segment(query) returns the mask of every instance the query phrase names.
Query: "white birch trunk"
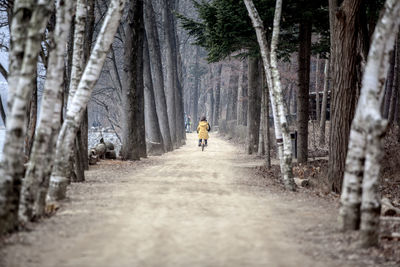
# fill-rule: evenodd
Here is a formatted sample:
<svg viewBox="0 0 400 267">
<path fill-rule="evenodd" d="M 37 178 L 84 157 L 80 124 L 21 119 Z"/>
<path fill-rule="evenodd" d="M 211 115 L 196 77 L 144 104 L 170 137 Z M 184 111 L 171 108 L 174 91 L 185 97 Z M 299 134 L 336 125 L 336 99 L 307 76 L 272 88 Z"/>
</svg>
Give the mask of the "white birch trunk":
<svg viewBox="0 0 400 267">
<path fill-rule="evenodd" d="M 64 55 L 71 24 L 71 14 L 73 10 L 74 1 L 68 1 L 61 5 L 57 0 L 56 19 L 57 17 L 55 32 L 51 42 L 54 46 L 50 52 L 48 71 L 43 95 L 39 121 L 29 162 L 21 192 L 21 197 L 19 209 L 19 220 L 26 222 L 43 215 L 45 204 L 45 195 L 46 197 L 49 181 L 49 168 L 54 152 L 56 136 L 58 135 L 61 106 L 60 99 L 63 87 L 64 75 Z"/>
<path fill-rule="evenodd" d="M 390 53 L 393 48 L 400 22 L 400 2 L 396 0 L 387 0 L 385 4 L 385 13 L 378 23 L 375 29 L 366 67 L 363 77 L 362 87 L 355 117 L 352 124 L 348 153 L 346 160 L 346 166 L 341 198 L 340 220 L 343 230 L 357 229 L 361 220 L 361 246 L 369 246 L 378 244 L 378 238 L 380 207 L 380 198 L 378 194 L 380 163 L 382 155 L 382 139 L 386 129 L 387 121 L 383 119 L 380 110 L 384 92 L 384 88 L 389 62 Z"/>
<path fill-rule="evenodd" d="M 279 72 L 277 66 L 277 58 L 276 51 L 279 37 L 282 2 L 281 0 L 277 0 L 276 3 L 273 31 L 271 43 L 271 53 L 269 49 L 262 21 L 254 5 L 252 0 L 244 0 L 246 6 L 256 32 L 264 65 L 265 72 L 267 79 L 273 111 L 276 140 L 278 148 L 280 161 L 281 171 L 285 187 L 290 190 L 295 190 L 295 185 L 292 172 L 292 153 L 290 136 L 288 126 L 286 119 L 286 114 L 285 107 L 283 103 L 283 97 Z"/>
<path fill-rule="evenodd" d="M 31 78 L 36 70 L 37 59 L 40 48 L 42 38 L 52 6 L 52 0 L 41 0 L 35 5 L 33 10 L 21 10 L 18 12 L 25 12 L 27 17 L 27 12 L 31 11 L 29 25 L 26 37 L 22 63 L 20 67 L 19 75 L 17 76 L 18 82 L 12 85 L 17 86 L 9 90 L 13 92 L 11 102 L 12 103 L 8 118 L 6 136 L 3 152 L 0 170 L 0 234 L 4 232 L 13 230 L 16 226 L 18 221 L 18 206 L 20 195 L 20 186 L 24 172 L 23 161 L 24 163 L 24 153 L 23 151 L 26 128 L 27 112 L 26 113 L 28 98 L 32 93 Z"/>
<path fill-rule="evenodd" d="M 10 112 L 12 108 L 12 102 L 14 99 L 14 95 L 18 84 L 22 61 L 25 48 L 25 44 L 30 20 L 25 16 L 29 11 L 33 11 L 34 0 L 15 0 L 14 3 L 12 20 L 11 25 L 10 47 L 9 58 L 9 71 L 7 80 L 8 84 L 8 94 L 7 103 L 8 111 Z"/>
<path fill-rule="evenodd" d="M 108 11 L 95 45 L 85 69 L 74 97 L 71 101 L 70 109 L 68 110 L 57 141 L 56 155 L 53 170 L 50 181 L 49 196 L 51 200 L 59 200 L 65 198 L 67 185 L 69 182 L 70 177 L 67 177 L 68 163 L 68 158 L 71 150 L 73 149 L 75 137 L 81 123 L 83 115 L 88 103 L 93 89 L 99 77 L 107 54 L 114 39 L 115 34 L 119 25 L 125 3 L 125 0 L 112 0 L 109 6 Z"/>
<path fill-rule="evenodd" d="M 83 68 L 84 56 L 83 57 L 84 49 L 85 28 L 86 18 L 86 0 L 77 0 L 75 17 L 74 30 L 74 39 L 72 61 L 71 76 L 68 95 L 68 99 L 67 110 L 71 108 L 71 103 L 76 91 L 83 72 Z"/>
</svg>

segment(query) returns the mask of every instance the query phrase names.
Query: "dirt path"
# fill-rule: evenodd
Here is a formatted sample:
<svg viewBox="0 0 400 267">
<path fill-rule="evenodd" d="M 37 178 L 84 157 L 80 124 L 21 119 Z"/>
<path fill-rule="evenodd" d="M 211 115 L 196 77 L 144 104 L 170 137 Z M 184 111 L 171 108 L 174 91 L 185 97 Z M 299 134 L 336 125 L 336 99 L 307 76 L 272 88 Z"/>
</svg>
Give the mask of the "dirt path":
<svg viewBox="0 0 400 267">
<path fill-rule="evenodd" d="M 299 231 L 306 231 L 306 224 L 321 216 L 328 220 L 335 217 L 328 213 L 324 216 L 324 207 L 315 206 L 313 212 L 299 201 L 285 201 L 249 176 L 249 165 L 253 164 L 244 156 L 238 156 L 237 148 L 213 135 L 205 152 L 201 152 L 195 145 L 195 135 L 191 133 L 188 137 L 187 145 L 171 153 L 128 165 L 111 164 L 106 168 L 96 168 L 88 173 L 88 183 L 72 185 L 69 193 L 71 200 L 63 205 L 61 210 L 54 216 L 36 225 L 31 233 L 20 233 L 3 249 L 5 266 L 15 267 L 20 266 L 60 267 L 65 266 L 84 267 L 182 266 L 335 266 L 339 265 L 311 253 L 304 253 L 304 246 L 311 245 L 297 238 Z"/>
</svg>

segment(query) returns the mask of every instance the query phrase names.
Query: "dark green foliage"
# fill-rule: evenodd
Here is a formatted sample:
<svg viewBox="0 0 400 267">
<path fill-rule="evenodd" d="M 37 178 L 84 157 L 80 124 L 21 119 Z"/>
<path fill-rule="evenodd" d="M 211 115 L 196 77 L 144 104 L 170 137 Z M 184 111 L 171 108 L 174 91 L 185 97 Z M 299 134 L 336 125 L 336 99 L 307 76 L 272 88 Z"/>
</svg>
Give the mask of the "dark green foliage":
<svg viewBox="0 0 400 267">
<path fill-rule="evenodd" d="M 208 61 L 213 62 L 219 61 L 235 53 L 241 56 L 249 55 L 256 56 L 260 53 L 255 32 L 243 1 L 235 0 L 214 0 L 209 3 L 203 0 L 201 1 L 193 1 L 198 13 L 200 20 L 196 21 L 178 14 L 182 25 L 195 40 L 195 44 L 204 47 L 208 52 Z M 284 5 L 282 17 L 282 24 L 281 39 L 278 54 L 280 58 L 289 59 L 290 54 L 297 49 L 298 39 L 298 26 L 301 20 L 312 20 L 316 26 L 314 28 L 315 31 L 321 32 L 321 45 L 315 44 L 315 50 L 328 51 L 326 45 L 327 43 L 329 23 L 327 8 L 327 3 L 315 0 L 291 0 L 289 1 L 284 1 Z M 268 37 L 271 33 L 275 4 L 275 0 L 256 0 L 254 2 L 263 21 Z"/>
<path fill-rule="evenodd" d="M 195 44 L 204 47 L 208 52 L 208 61 L 215 62 L 222 60 L 233 53 L 238 52 L 244 49 L 253 54 L 258 54 L 258 45 L 255 33 L 243 1 L 233 0 L 215 0 L 210 3 L 203 1 L 193 1 L 199 15 L 200 21 L 196 21 L 178 14 L 180 20 L 183 27 L 188 31 L 189 35 L 195 36 Z M 275 0 L 258 0 L 256 6 L 262 6 L 259 11 L 263 21 L 272 21 L 274 11 L 273 7 Z"/>
</svg>

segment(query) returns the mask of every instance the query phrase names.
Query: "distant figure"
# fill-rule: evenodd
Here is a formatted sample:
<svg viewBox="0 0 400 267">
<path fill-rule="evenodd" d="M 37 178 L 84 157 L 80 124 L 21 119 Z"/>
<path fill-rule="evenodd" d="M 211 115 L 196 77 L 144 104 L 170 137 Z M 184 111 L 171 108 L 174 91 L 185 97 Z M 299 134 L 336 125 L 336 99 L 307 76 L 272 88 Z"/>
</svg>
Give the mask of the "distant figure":
<svg viewBox="0 0 400 267">
<path fill-rule="evenodd" d="M 187 133 L 190 133 L 191 131 L 191 125 L 192 123 L 190 115 L 189 114 L 186 118 L 185 123 L 185 128 Z"/>
<path fill-rule="evenodd" d="M 205 142 L 205 145 L 207 145 L 207 141 L 209 137 L 208 133 L 211 129 L 210 125 L 207 121 L 205 116 L 202 116 L 197 128 L 198 138 L 199 138 L 199 142 L 198 146 L 202 146 L 201 145 L 203 138 Z"/>
</svg>

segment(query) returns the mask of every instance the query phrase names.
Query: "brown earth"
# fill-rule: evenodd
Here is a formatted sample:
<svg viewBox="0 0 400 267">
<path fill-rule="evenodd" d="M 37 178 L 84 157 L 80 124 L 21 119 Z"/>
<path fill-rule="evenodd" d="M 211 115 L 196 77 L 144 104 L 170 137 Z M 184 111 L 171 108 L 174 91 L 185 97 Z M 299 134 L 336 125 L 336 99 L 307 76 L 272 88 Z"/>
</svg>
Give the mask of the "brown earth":
<svg viewBox="0 0 400 267">
<path fill-rule="evenodd" d="M 10 267 L 59 267 L 72 266 L 76 267 L 171 266 L 337 266 L 400 266 L 394 260 L 382 254 L 382 249 L 360 250 L 353 246 L 355 235 L 344 235 L 336 229 L 337 199 L 317 196 L 302 190 L 296 193 L 287 192 L 258 173 L 254 167 L 261 166 L 262 160 L 240 153 L 238 148 L 212 134 L 209 145 L 203 153 L 196 145 L 196 136 L 192 134 L 188 136 L 187 145 L 170 153 L 136 162 L 105 161 L 89 170 L 86 183 L 70 185 L 69 200 L 63 203 L 55 215 L 31 226 L 32 231 L 14 234 L 4 240 L 1 251 L 0 265 Z"/>
</svg>

